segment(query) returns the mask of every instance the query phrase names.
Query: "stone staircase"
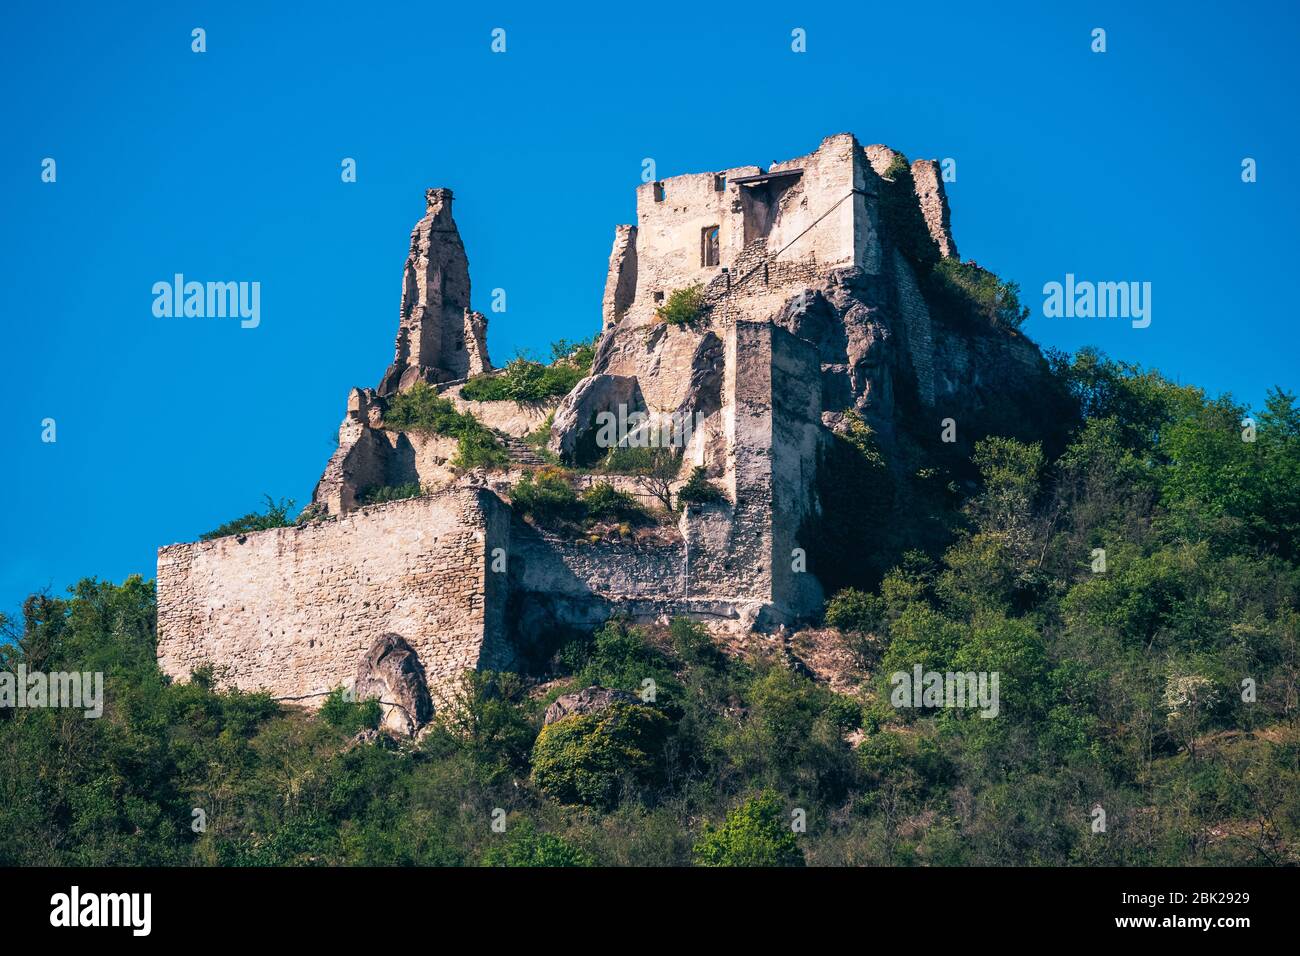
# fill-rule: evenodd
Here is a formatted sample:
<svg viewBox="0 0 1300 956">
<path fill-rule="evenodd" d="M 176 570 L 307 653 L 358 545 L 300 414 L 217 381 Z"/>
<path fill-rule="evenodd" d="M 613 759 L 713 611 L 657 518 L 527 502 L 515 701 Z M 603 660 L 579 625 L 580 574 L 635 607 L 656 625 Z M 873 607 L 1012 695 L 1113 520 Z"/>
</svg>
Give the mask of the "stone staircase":
<svg viewBox="0 0 1300 956">
<path fill-rule="evenodd" d="M 548 464 L 547 460 L 535 450 L 533 446 L 522 439 L 516 437 L 498 433 L 498 438 L 501 442 L 512 465 L 523 467 L 539 467 Z"/>
</svg>

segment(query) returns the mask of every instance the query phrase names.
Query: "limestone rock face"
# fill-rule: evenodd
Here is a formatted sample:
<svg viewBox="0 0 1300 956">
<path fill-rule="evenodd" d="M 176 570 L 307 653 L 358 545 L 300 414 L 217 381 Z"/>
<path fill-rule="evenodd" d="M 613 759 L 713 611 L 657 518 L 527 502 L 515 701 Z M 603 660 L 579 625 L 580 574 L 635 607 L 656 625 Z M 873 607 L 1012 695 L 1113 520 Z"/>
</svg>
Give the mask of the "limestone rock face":
<svg viewBox="0 0 1300 956">
<path fill-rule="evenodd" d="M 412 231 L 409 251 L 403 273 L 403 287 L 394 361 L 385 373 L 377 390 L 380 397 L 404 390 L 420 380 L 431 384 L 459 379 L 491 369 L 486 347 L 486 317 L 470 309 L 470 279 L 466 252 L 452 214 L 452 191 L 436 187 L 426 191 L 426 213 Z"/>
<path fill-rule="evenodd" d="M 572 694 L 561 695 L 547 709 L 544 716 L 544 727 L 564 718 L 602 712 L 616 703 L 626 703 L 637 704 L 641 702 L 635 695 L 627 691 L 591 686 Z"/>
<path fill-rule="evenodd" d="M 548 447 L 565 461 L 572 462 L 584 452 L 583 443 L 594 439 L 595 417 L 602 412 L 611 412 L 618 416 L 620 405 L 629 413 L 642 411 L 646 408 L 636 378 L 622 375 L 595 374 L 581 380 L 564 399 L 556 410 Z"/>
<path fill-rule="evenodd" d="M 433 710 L 424 670 L 415 652 L 401 636 L 394 633 L 385 633 L 376 639 L 358 668 L 354 689 L 356 700 L 378 698 L 382 713 L 381 727 L 394 733 L 411 736 L 432 718 Z"/>
</svg>

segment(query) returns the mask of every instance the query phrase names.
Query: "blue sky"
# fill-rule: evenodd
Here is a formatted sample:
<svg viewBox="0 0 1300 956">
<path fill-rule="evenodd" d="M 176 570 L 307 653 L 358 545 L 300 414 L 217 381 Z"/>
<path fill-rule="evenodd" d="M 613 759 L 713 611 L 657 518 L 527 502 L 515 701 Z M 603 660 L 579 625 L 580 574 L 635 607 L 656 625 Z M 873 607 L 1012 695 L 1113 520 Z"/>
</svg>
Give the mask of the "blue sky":
<svg viewBox="0 0 1300 956">
<path fill-rule="evenodd" d="M 842 130 L 920 158 L 955 158 L 958 177 L 949 187 L 959 251 L 1019 283 L 1036 311 L 1044 282 L 1064 277 L 1152 282 L 1153 324 L 1140 330 L 1123 321 L 1031 318 L 1025 330 L 1042 345 L 1071 349 L 1087 344 L 1258 406 L 1272 383 L 1297 389 L 1292 275 L 1300 188 L 1287 164 L 1299 153 L 1295 120 L 1297 16 L 1293 4 L 1084 3 L 794 5 L 607 4 L 563 13 L 553 5 L 261 3 L 61 5 L 9 0 L 0 53 L 5 148 L 0 151 L 0 248 L 5 290 L 3 450 L 11 488 L 0 514 L 0 609 L 12 611 L 30 590 L 61 590 L 83 576 L 153 575 L 156 546 L 189 539 L 259 505 L 264 492 L 306 502 L 329 454 L 350 385 L 374 385 L 392 356 L 404 255 L 428 185 L 452 187 L 479 310 L 487 311 L 492 288 L 507 290 L 508 312 L 490 315 L 489 347 L 495 359 L 597 330 L 604 273 L 614 224 L 631 221 L 643 158 L 654 158 L 660 177 L 795 157 Z M 178 272 L 195 279 L 261 282 L 261 324 L 154 317 L 151 285 Z M 1258 160 L 1259 182 L 1241 183 L 1242 157 Z M 342 158 L 357 159 L 358 182 L 340 182 Z M 1092 28 L 1107 30 L 1107 53 L 1090 52 Z M 191 52 L 192 28 L 206 29 L 207 53 Z M 491 53 L 491 30 L 506 29 L 506 53 Z M 57 420 L 57 442 L 41 442 L 42 419 Z M 41 182 L 43 158 L 57 160 L 57 182 Z M 791 52 L 792 29 L 806 30 L 807 53 Z"/>
</svg>

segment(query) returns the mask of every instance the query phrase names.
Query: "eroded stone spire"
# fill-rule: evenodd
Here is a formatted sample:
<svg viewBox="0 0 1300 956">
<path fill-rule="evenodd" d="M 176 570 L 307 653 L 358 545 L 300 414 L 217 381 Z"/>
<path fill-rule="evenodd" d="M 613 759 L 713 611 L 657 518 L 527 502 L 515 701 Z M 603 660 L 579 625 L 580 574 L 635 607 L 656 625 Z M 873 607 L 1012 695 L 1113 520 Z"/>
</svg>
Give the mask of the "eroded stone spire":
<svg viewBox="0 0 1300 956">
<path fill-rule="evenodd" d="M 378 386 L 380 396 L 407 389 L 418 380 L 433 383 L 458 380 L 491 369 L 486 346 L 486 317 L 470 309 L 470 282 L 466 252 L 452 214 L 452 191 L 441 187 L 426 190 L 426 214 L 414 227 L 403 275 L 403 285 L 395 357 Z"/>
</svg>

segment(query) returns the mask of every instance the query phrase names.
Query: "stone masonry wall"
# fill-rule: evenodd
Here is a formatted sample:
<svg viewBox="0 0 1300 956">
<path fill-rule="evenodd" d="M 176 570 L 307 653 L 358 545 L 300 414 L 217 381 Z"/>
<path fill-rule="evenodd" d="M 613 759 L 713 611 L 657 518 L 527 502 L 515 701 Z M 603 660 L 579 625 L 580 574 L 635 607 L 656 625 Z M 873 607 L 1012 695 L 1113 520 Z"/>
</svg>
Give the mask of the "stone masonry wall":
<svg viewBox="0 0 1300 956">
<path fill-rule="evenodd" d="M 230 682 L 245 690 L 259 689 L 315 707 L 333 687 L 350 684 L 358 664 L 377 636 L 392 631 L 406 639 L 418 654 L 435 700 L 444 697 L 466 668 L 508 666 L 512 656 L 504 638 L 505 578 L 488 570 L 493 548 L 507 546 L 508 510 L 490 491 L 457 487 L 438 495 L 367 507 L 332 521 L 160 548 L 158 562 L 158 655 L 161 668 L 175 679 L 184 679 L 206 662 L 221 666 Z"/>
</svg>

